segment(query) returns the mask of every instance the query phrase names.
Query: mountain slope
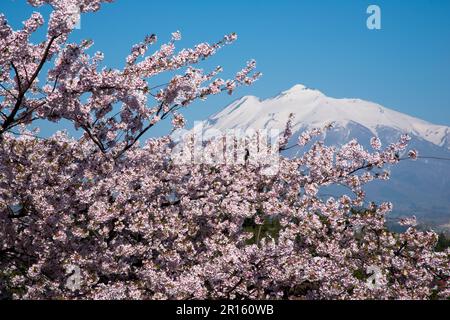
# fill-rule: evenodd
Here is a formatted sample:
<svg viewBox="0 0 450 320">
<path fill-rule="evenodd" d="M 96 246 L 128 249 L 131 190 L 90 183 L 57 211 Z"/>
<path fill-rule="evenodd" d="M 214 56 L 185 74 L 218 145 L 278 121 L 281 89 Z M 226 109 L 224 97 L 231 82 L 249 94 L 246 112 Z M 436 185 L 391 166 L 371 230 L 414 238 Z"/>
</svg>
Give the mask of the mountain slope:
<svg viewBox="0 0 450 320">
<path fill-rule="evenodd" d="M 328 97 L 319 91 L 307 88 L 302 85 L 297 85 L 273 98 L 262 101 L 252 96 L 246 96 L 234 102 L 223 110 L 210 118 L 207 122 L 216 129 L 237 128 L 276 128 L 283 129 L 290 113 L 294 113 L 296 117 L 295 130 L 306 127 L 320 127 L 331 121 L 342 128 L 353 122 L 361 125 L 375 135 L 384 127 L 392 128 L 400 132 L 407 132 L 415 136 L 439 146 L 450 148 L 450 127 L 435 125 L 423 120 L 409 116 L 374 103 L 356 99 L 337 99 Z"/>
<path fill-rule="evenodd" d="M 273 98 L 262 100 L 252 96 L 247 96 L 235 101 L 223 110 L 206 120 L 204 124 L 205 129 L 211 128 L 220 130 L 233 129 L 278 129 L 283 130 L 290 114 L 295 113 L 292 142 L 297 141 L 299 133 L 307 129 L 321 127 L 333 122 L 335 127 L 326 134 L 326 144 L 341 145 L 354 138 L 367 147 L 371 137 L 376 136 L 385 144 L 395 141 L 402 133 L 407 133 L 413 138 L 409 147 L 418 149 L 421 155 L 450 158 L 450 127 L 435 125 L 428 122 L 384 107 L 378 104 L 357 99 L 337 99 L 328 97 L 319 91 L 308 88 L 302 85 L 297 85 Z M 434 225 L 444 225 L 450 223 L 450 162 L 430 159 L 413 162 L 403 162 L 392 168 L 390 182 L 375 182 L 367 187 L 368 201 L 390 201 L 394 203 L 394 213 L 402 215 L 417 215 L 424 222 Z M 294 156 L 292 152 L 286 156 Z"/>
</svg>

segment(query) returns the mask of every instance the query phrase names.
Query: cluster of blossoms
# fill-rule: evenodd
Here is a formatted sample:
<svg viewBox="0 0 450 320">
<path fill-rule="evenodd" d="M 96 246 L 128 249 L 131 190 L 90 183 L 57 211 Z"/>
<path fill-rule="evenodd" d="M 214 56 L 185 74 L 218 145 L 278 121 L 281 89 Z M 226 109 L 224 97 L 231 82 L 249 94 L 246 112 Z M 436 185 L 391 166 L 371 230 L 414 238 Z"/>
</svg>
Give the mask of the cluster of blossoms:
<svg viewBox="0 0 450 320">
<path fill-rule="evenodd" d="M 33 0 L 32 5 L 50 4 L 54 7 L 47 40 L 35 46 L 29 43 L 29 34 L 43 23 L 35 14 L 22 30 L 14 31 L 0 18 L 1 48 L 0 67 L 0 108 L 2 120 L 0 130 L 0 297 L 22 299 L 306 299 L 411 299 L 446 298 L 450 297 L 450 250 L 436 252 L 437 234 L 416 229 L 412 220 L 405 219 L 402 224 L 410 225 L 406 232 L 398 234 L 388 231 L 384 224 L 392 206 L 388 202 L 378 205 L 365 203 L 364 185 L 372 180 L 389 178 L 385 166 L 398 163 L 407 147 L 407 135 L 382 150 L 379 141 L 372 140 L 374 151 L 365 150 L 355 139 L 340 148 L 327 146 L 318 137 L 322 130 L 314 130 L 301 136 L 297 146 L 312 145 L 294 160 L 280 156 L 279 174 L 269 176 L 262 173 L 264 167 L 258 163 L 218 164 L 176 164 L 171 157 L 174 144 L 170 137 L 150 139 L 140 148 L 135 142 L 154 124 L 172 115 L 174 128 L 182 127 L 185 119 L 176 111 L 195 100 L 223 91 L 232 91 L 235 86 L 252 83 L 259 75 L 250 75 L 255 66 L 253 61 L 232 80 L 222 80 L 215 77 L 221 68 L 206 74 L 191 66 L 237 38 L 233 33 L 214 45 L 203 44 L 175 55 L 173 44 L 182 37 L 178 32 L 153 55 L 146 56 L 147 48 L 157 40 L 153 34 L 133 48 L 124 70 L 98 69 L 101 53 L 89 58 L 86 51 L 93 43 L 66 43 L 68 31 L 63 19 L 65 5 L 76 3 L 82 12 L 97 10 L 102 1 Z M 35 119 L 68 120 L 86 133 L 78 141 L 59 132 L 47 139 L 37 139 L 32 132 L 14 130 L 31 123 Z M 156 94 L 148 83 L 153 75 L 186 67 L 183 75 L 176 75 Z M 320 191 L 334 185 L 347 186 L 348 194 L 324 198 Z M 79 269 L 79 287 L 67 286 L 71 265 Z M 55 61 L 41 87 L 37 80 L 46 62 Z M 377 286 L 367 285 L 372 265 L 380 270 Z M 279 144 L 285 150 L 291 137 L 292 117 Z M 275 230 L 267 230 L 267 225 L 276 225 Z M 148 107 L 152 97 L 157 105 Z"/>
<path fill-rule="evenodd" d="M 151 54 L 147 54 L 150 47 L 158 41 L 154 34 L 146 36 L 143 42 L 133 46 L 123 69 L 99 68 L 103 58 L 103 53 L 98 52 L 91 56 L 87 52 L 93 46 L 93 41 L 83 41 L 79 44 L 66 42 L 72 29 L 67 17 L 75 5 L 80 13 L 98 10 L 101 3 L 110 1 L 59 0 L 37 1 L 29 1 L 34 7 L 47 3 L 53 7 L 48 26 L 47 39 L 36 45 L 30 42 L 30 36 L 45 22 L 39 13 L 35 13 L 25 22 L 22 30 L 15 31 L 8 25 L 5 17 L 0 15 L 0 46 L 2 50 L 0 60 L 0 108 L 2 119 L 0 126 L 0 138 L 6 132 L 28 125 L 35 119 L 44 119 L 55 122 L 64 119 L 73 123 L 76 129 L 83 130 L 85 138 L 91 140 L 106 154 L 111 154 L 117 158 L 134 145 L 142 135 L 160 121 L 171 116 L 178 110 L 187 106 L 199 98 L 203 99 L 226 90 L 231 94 L 237 86 L 251 84 L 260 77 L 260 73 L 252 73 L 256 66 L 253 60 L 232 79 L 226 80 L 216 77 L 223 69 L 219 67 L 209 73 L 192 66 L 215 54 L 220 48 L 231 43 L 237 39 L 236 34 L 227 35 L 221 40 L 213 44 L 201 43 L 190 49 L 186 49 L 176 52 L 175 43 L 182 38 L 179 31 L 173 33 L 170 41 Z M 153 85 L 156 76 L 177 71 L 181 73 L 172 77 L 165 85 Z M 54 64 L 43 68 L 54 60 Z M 44 77 L 43 70 L 47 72 Z"/>
<path fill-rule="evenodd" d="M 47 140 L 38 140 L 25 135 L 18 138 L 7 133 L 1 146 L 0 169 L 0 289 L 4 297 L 35 299 L 219 299 L 223 298 L 278 299 L 409 299 L 445 298 L 449 296 L 449 251 L 435 252 L 437 236 L 434 232 L 417 230 L 411 218 L 400 222 L 405 225 L 412 225 L 405 233 L 397 234 L 386 230 L 385 221 L 391 207 L 389 203 L 364 205 L 363 185 L 372 179 L 384 179 L 383 166 L 400 161 L 396 155 L 405 148 L 404 140 L 381 151 L 370 153 L 353 141 L 338 149 L 326 146 L 320 141 L 315 142 L 307 152 L 295 159 L 280 158 L 279 173 L 273 176 L 261 174 L 262 167 L 255 164 L 197 164 L 177 165 L 171 159 L 171 142 L 169 138 L 150 139 L 142 148 L 132 148 L 120 159 L 104 156 L 91 140 L 77 141 L 58 134 Z M 67 286 L 67 267 L 73 265 L 80 267 L 80 288 L 72 292 Z M 321 189 L 333 185 L 344 185 L 353 191 L 348 194 L 324 199 L 320 194 Z M 367 285 L 370 265 L 381 269 L 380 281 L 374 289 Z M 275 232 L 268 232 L 264 226 L 275 222 L 279 226 Z"/>
</svg>

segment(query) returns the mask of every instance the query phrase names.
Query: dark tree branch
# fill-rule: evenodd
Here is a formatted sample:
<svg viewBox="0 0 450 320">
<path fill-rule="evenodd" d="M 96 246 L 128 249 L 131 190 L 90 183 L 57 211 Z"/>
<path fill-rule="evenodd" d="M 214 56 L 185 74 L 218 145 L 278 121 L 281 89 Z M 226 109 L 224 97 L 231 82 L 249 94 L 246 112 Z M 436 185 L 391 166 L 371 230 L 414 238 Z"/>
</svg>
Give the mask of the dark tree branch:
<svg viewBox="0 0 450 320">
<path fill-rule="evenodd" d="M 22 105 L 25 95 L 30 88 L 42 69 L 49 55 L 51 47 L 58 36 L 53 36 L 50 40 L 45 49 L 41 60 L 38 66 L 29 80 L 27 84 L 23 88 L 21 83 L 20 75 L 16 67 L 12 61 L 11 65 L 14 70 L 16 74 L 19 93 L 15 104 L 10 114 L 3 123 L 0 130 L 0 138 L 5 131 L 9 130 L 11 125 L 17 120 L 15 118 Z"/>
</svg>

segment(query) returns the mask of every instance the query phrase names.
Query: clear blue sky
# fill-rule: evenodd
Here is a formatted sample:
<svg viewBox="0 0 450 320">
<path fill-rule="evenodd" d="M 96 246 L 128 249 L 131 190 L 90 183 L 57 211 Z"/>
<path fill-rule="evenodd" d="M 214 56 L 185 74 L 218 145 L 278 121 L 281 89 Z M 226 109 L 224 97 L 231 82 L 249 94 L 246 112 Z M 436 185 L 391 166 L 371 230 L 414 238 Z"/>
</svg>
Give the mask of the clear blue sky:
<svg viewBox="0 0 450 320">
<path fill-rule="evenodd" d="M 206 1 L 200 0 L 144 1 L 138 0 L 118 0 L 112 4 L 106 4 L 99 13 L 82 15 L 81 29 L 74 32 L 73 39 L 90 38 L 95 41 L 94 49 L 105 52 L 105 63 L 113 67 L 120 67 L 133 44 L 140 41 L 146 34 L 156 33 L 161 41 L 168 40 L 172 31 L 181 30 L 184 39 L 177 46 L 189 46 L 202 41 L 214 42 L 228 32 L 238 32 L 239 38 L 238 43 L 226 48 L 202 66 L 206 69 L 221 64 L 225 70 L 224 76 L 232 76 L 248 59 L 255 58 L 264 77 L 252 87 L 238 90 L 233 97 L 223 95 L 195 105 L 185 113 L 189 121 L 206 118 L 240 96 L 250 94 L 264 98 L 272 96 L 299 83 L 318 89 L 330 96 L 337 97 L 359 98 L 377 102 L 387 107 L 439 124 L 450 125 L 450 1 L 434 0 L 416 0 L 412 1 L 396 0 L 269 0 L 265 1 L 247 0 Z M 0 9 L 17 28 L 33 9 L 27 6 L 25 0 L 0 0 Z M 382 12 L 382 31 L 371 31 L 366 28 L 366 9 L 371 4 L 380 5 Z M 160 127 L 152 134 L 160 134 L 166 128 Z M 48 14 L 48 8 L 40 11 Z"/>
</svg>

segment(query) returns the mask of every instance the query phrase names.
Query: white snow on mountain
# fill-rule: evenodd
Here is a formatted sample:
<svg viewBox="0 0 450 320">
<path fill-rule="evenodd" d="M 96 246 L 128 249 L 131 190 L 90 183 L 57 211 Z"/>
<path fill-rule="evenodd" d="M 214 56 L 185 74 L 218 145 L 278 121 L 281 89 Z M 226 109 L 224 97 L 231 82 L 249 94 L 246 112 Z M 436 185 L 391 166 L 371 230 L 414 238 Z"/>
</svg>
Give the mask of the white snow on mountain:
<svg viewBox="0 0 450 320">
<path fill-rule="evenodd" d="M 210 127 L 221 130 L 235 128 L 273 129 L 271 128 L 283 129 L 290 114 L 295 113 L 294 132 L 304 128 L 321 127 L 331 122 L 340 127 L 347 127 L 350 123 L 357 124 L 366 128 L 374 135 L 378 135 L 380 128 L 390 128 L 400 132 L 410 134 L 439 146 L 450 148 L 450 127 L 435 125 L 428 122 L 384 107 L 378 104 L 358 99 L 339 99 L 328 97 L 321 92 L 301 85 L 296 85 L 273 98 L 262 100 L 253 96 L 246 96 L 234 102 L 220 112 L 208 119 L 206 127 Z"/>
</svg>

